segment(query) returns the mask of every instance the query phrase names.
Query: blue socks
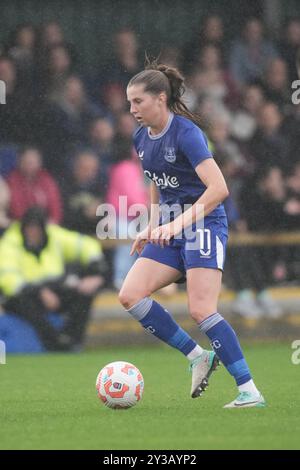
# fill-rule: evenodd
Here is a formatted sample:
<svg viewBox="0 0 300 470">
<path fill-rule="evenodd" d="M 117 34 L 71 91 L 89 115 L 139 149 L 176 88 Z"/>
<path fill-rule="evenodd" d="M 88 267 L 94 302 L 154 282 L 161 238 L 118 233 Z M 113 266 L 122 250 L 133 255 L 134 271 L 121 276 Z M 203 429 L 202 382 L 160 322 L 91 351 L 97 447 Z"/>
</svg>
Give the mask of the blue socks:
<svg viewBox="0 0 300 470">
<path fill-rule="evenodd" d="M 236 334 L 230 325 L 219 313 L 215 313 L 200 323 L 199 326 L 200 330 L 207 335 L 215 352 L 228 371 L 234 378 L 238 386 L 243 384 L 251 380 L 251 376 L 249 368 L 245 360 Z"/>
<path fill-rule="evenodd" d="M 208 337 L 215 352 L 228 371 L 234 378 L 238 386 L 245 384 L 252 379 L 249 368 L 245 360 L 237 337 L 234 331 L 227 321 L 217 312 L 200 323 L 199 327 Z M 128 311 L 135 319 L 139 321 L 144 328 L 155 336 L 169 345 L 177 349 L 186 356 L 198 345 L 173 319 L 166 309 L 155 301 L 149 298 L 144 298 L 128 310 Z"/>
<path fill-rule="evenodd" d="M 128 311 L 135 319 L 139 321 L 144 328 L 155 336 L 169 345 L 177 349 L 186 356 L 198 345 L 173 319 L 166 309 L 165 309 L 155 301 L 149 298 L 144 298 L 128 310 Z"/>
</svg>

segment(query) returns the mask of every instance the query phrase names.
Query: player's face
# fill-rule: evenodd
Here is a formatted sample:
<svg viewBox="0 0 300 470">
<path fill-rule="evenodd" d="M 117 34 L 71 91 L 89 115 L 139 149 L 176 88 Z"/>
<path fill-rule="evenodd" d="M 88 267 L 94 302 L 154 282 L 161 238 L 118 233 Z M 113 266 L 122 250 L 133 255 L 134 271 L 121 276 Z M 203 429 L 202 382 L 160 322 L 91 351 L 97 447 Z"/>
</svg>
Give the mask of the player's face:
<svg viewBox="0 0 300 470">
<path fill-rule="evenodd" d="M 135 117 L 139 124 L 145 127 L 154 127 L 160 121 L 162 113 L 166 107 L 166 97 L 164 93 L 157 95 L 152 94 L 144 91 L 144 85 L 140 84 L 141 85 L 133 85 L 127 88 L 127 98 L 130 104 L 130 110 L 131 114 Z"/>
</svg>

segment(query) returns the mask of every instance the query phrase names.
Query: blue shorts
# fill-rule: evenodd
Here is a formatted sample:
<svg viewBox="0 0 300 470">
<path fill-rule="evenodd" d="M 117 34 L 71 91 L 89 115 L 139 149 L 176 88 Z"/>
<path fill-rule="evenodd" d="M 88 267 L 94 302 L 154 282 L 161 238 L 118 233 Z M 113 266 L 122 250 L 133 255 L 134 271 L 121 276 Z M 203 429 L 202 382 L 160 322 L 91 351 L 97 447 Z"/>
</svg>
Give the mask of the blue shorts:
<svg viewBox="0 0 300 470">
<path fill-rule="evenodd" d="M 169 245 L 162 247 L 156 244 L 148 243 L 144 248 L 140 256 L 151 259 L 179 270 L 185 277 L 185 273 L 188 269 L 195 268 L 210 268 L 223 270 L 225 259 L 228 234 L 227 217 L 212 218 L 206 217 L 203 222 L 201 229 L 198 229 L 197 234 L 188 238 L 176 239 L 172 239 Z"/>
</svg>

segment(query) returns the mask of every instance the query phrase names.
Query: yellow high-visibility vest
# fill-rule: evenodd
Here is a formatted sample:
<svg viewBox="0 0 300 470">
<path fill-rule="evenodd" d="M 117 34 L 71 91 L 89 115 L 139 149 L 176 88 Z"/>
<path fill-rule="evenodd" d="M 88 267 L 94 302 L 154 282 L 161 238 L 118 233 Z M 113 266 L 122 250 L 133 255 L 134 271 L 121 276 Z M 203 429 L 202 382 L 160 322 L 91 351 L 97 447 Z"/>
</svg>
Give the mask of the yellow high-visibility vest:
<svg viewBox="0 0 300 470">
<path fill-rule="evenodd" d="M 8 297 L 15 295 L 27 284 L 37 284 L 63 276 L 65 272 L 65 267 L 67 263 L 78 262 L 83 265 L 87 265 L 94 260 L 102 258 L 102 249 L 99 241 L 88 236 L 68 230 L 56 225 L 49 224 L 46 228 L 48 239 L 47 246 L 43 249 L 38 257 L 26 249 L 23 243 L 23 237 L 21 231 L 21 226 L 19 222 L 14 222 L 5 233 L 0 241 L 0 289 L 3 294 Z"/>
</svg>

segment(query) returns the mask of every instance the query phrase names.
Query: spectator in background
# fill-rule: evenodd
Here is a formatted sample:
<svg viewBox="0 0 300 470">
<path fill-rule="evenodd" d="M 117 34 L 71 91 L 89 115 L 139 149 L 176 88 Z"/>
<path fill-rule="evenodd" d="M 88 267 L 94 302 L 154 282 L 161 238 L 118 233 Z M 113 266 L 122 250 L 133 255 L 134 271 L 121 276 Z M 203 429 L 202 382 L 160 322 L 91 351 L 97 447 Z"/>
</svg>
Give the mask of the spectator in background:
<svg viewBox="0 0 300 470">
<path fill-rule="evenodd" d="M 192 82 L 192 86 L 193 88 L 199 96 L 207 96 L 213 100 L 222 104 L 225 104 L 230 107 L 236 107 L 238 96 L 236 86 L 229 73 L 224 67 L 220 49 L 214 45 L 208 44 L 201 49 L 199 56 L 195 58 L 194 66 L 191 72 L 191 77 L 189 82 Z"/>
<path fill-rule="evenodd" d="M 296 166 L 299 161 L 300 136 L 299 130 L 300 126 L 300 96 L 299 92 L 300 90 L 299 86 L 300 72 L 300 47 L 297 54 L 297 61 L 296 63 L 299 80 L 295 83 L 298 83 L 297 89 L 295 90 L 297 102 L 294 102 L 291 111 L 290 115 L 287 120 L 289 130 L 292 129 L 292 132 L 293 140 L 290 153 L 290 158 L 292 162 L 291 168 L 292 167 Z"/>
<path fill-rule="evenodd" d="M 34 93 L 34 82 L 36 78 L 36 66 L 35 62 L 36 56 L 36 50 L 37 34 L 34 26 L 29 23 L 17 25 L 17 27 L 13 32 L 8 45 L 7 52 L 8 56 L 12 58 L 16 66 L 18 76 L 24 90 L 24 92 Z"/>
<path fill-rule="evenodd" d="M 40 38 L 40 48 L 42 49 L 62 44 L 65 42 L 64 32 L 58 22 L 54 21 L 50 21 L 41 25 Z"/>
<path fill-rule="evenodd" d="M 89 318 L 90 306 L 95 295 L 103 282 L 101 275 L 102 252 L 99 242 L 90 237 L 66 230 L 56 225 L 47 225 L 45 214 L 38 208 L 32 208 L 24 214 L 21 222 L 14 222 L 6 232 L 0 242 L 0 289 L 5 298 L 4 307 L 7 311 L 16 315 L 29 322 L 35 329 L 45 348 L 50 351 L 67 351 L 76 349 L 82 345 L 86 325 Z M 61 330 L 56 329 L 50 322 L 47 316 L 49 312 L 62 313 L 64 320 L 64 324 Z M 78 263 L 78 270 L 73 267 L 72 276 L 67 275 L 67 267 L 72 263 Z"/>
<path fill-rule="evenodd" d="M 102 165 L 102 171 L 106 174 L 111 164 L 112 158 L 113 146 L 113 142 L 115 135 L 115 129 L 110 119 L 104 117 L 102 118 L 98 118 L 92 121 L 91 121 L 89 129 L 89 145 L 93 151 L 97 154 L 101 161 Z"/>
<path fill-rule="evenodd" d="M 103 101 L 105 109 L 109 117 L 112 121 L 116 120 L 119 114 L 125 112 L 127 108 L 127 103 L 126 94 L 124 89 L 122 85 L 118 84 L 106 84 L 103 89 Z"/>
<path fill-rule="evenodd" d="M 96 216 L 97 207 L 104 202 L 105 191 L 105 178 L 101 173 L 101 165 L 99 157 L 93 152 L 89 150 L 84 150 L 77 153 L 71 167 L 70 176 L 63 181 L 61 186 L 64 202 L 64 225 L 69 229 L 94 236 L 96 232 L 96 225 L 99 220 Z"/>
<path fill-rule="evenodd" d="M 66 77 L 74 73 L 77 65 L 77 54 L 73 44 L 66 41 L 64 33 L 60 25 L 55 21 L 49 21 L 41 26 L 39 34 L 39 39 L 37 45 L 37 62 L 38 76 L 37 83 L 40 95 L 42 96 L 47 95 L 52 96 L 52 94 L 60 93 Z"/>
<path fill-rule="evenodd" d="M 287 175 L 286 180 L 288 195 L 288 201 L 286 205 L 286 210 L 290 216 L 290 228 L 295 229 L 293 230 L 298 230 L 300 226 L 300 162 L 298 161 L 290 170 Z"/>
<path fill-rule="evenodd" d="M 37 118 L 36 109 L 36 105 L 31 96 L 27 94 L 25 89 L 22 88 L 22 82 L 18 81 L 16 67 L 12 59 L 6 55 L 0 58 L 0 80 L 4 81 L 6 86 L 6 105 L 0 105 L 0 142 L 3 144 L 15 144 L 28 142 L 36 137 L 36 122 Z"/>
<path fill-rule="evenodd" d="M 8 216 L 10 197 L 10 193 L 9 188 L 7 184 L 4 179 L 0 176 L 0 237 L 7 227 L 9 226 L 10 220 Z"/>
<path fill-rule="evenodd" d="M 18 219 L 22 218 L 25 212 L 32 206 L 36 205 L 44 209 L 47 213 L 49 220 L 56 223 L 62 222 L 62 207 L 60 193 L 57 184 L 51 175 L 43 167 L 42 155 L 38 149 L 34 147 L 25 147 L 19 152 L 17 168 L 11 172 L 7 180 L 11 195 L 10 200 L 10 207 L 9 211 L 10 215 L 13 219 Z"/>
<path fill-rule="evenodd" d="M 287 193 L 287 189 L 283 173 L 279 166 L 271 165 L 268 167 L 258 169 L 251 179 L 245 185 L 240 195 L 240 203 L 242 214 L 246 221 L 249 231 L 268 232 L 276 230 L 280 231 L 289 229 L 291 224 L 293 215 L 289 214 Z"/>
<path fill-rule="evenodd" d="M 116 132 L 118 135 L 128 139 L 132 138 L 132 136 L 137 126 L 136 121 L 133 117 L 131 113 L 127 112 L 122 112 L 118 117 L 116 125 Z"/>
<path fill-rule="evenodd" d="M 217 46 L 221 46 L 224 42 L 224 26 L 223 21 L 220 15 L 215 14 L 211 14 L 204 20 L 203 28 L 201 33 L 204 44 L 213 44 Z"/>
<path fill-rule="evenodd" d="M 0 59 L 0 79 L 4 81 L 5 82 L 6 90 L 6 96 L 10 96 L 11 95 L 15 92 L 17 83 L 17 72 L 16 67 L 13 61 L 10 57 L 6 56 L 1 56 Z"/>
<path fill-rule="evenodd" d="M 74 68 L 69 51 L 63 44 L 58 44 L 48 49 L 45 58 L 45 69 L 42 73 L 41 79 L 42 83 L 42 88 L 41 93 L 43 93 L 48 100 L 52 100 L 58 102 L 63 97 L 64 91 L 68 77 L 74 72 Z"/>
<path fill-rule="evenodd" d="M 300 51 L 300 18 L 295 17 L 288 20 L 287 24 L 283 28 L 283 36 L 282 40 L 279 44 L 279 51 L 283 59 L 287 62 L 288 66 L 288 79 L 289 85 L 298 78 L 296 63 L 297 52 Z"/>
<path fill-rule="evenodd" d="M 166 45 L 165 47 L 164 45 L 159 56 L 159 61 L 171 67 L 174 67 L 180 69 L 180 66 L 182 62 L 182 50 L 177 47 L 170 45 Z"/>
<path fill-rule="evenodd" d="M 247 162 L 238 145 L 230 136 L 230 116 L 225 114 L 218 114 L 212 117 L 209 129 L 209 137 L 212 144 L 212 153 L 224 176 L 230 192 L 230 199 L 231 197 L 236 203 L 238 199 L 238 195 L 242 182 L 242 178 L 250 171 L 247 168 Z"/>
<path fill-rule="evenodd" d="M 114 34 L 113 41 L 114 57 L 107 71 L 108 77 L 107 83 L 120 84 L 125 91 L 127 84 L 131 77 L 137 73 L 140 69 L 139 46 L 136 34 L 132 29 L 123 29 Z"/>
<path fill-rule="evenodd" d="M 202 124 L 202 129 L 207 133 L 213 116 L 219 114 L 230 114 L 230 112 L 226 106 L 221 102 L 217 102 L 210 97 L 206 96 L 199 97 L 195 102 L 193 96 L 192 99 L 190 94 L 187 102 L 194 102 L 192 108 L 201 118 Z"/>
<path fill-rule="evenodd" d="M 217 47 L 221 52 L 222 59 L 227 61 L 226 52 L 226 47 L 224 37 L 224 27 L 223 20 L 221 16 L 216 14 L 212 14 L 206 17 L 203 23 L 196 35 L 187 45 L 184 50 L 183 56 L 184 60 L 183 65 L 183 69 L 188 75 L 195 64 L 199 59 L 203 47 L 210 45 Z M 161 60 L 162 64 L 164 62 Z"/>
<path fill-rule="evenodd" d="M 291 83 L 289 83 L 287 64 L 284 60 L 278 57 L 279 58 L 272 59 L 268 64 L 262 81 L 265 95 L 267 100 L 274 102 L 285 115 L 288 113 L 288 109 L 292 107 L 291 96 Z"/>
<path fill-rule="evenodd" d="M 96 118 L 102 116 L 102 111 L 92 102 L 88 99 L 84 85 L 80 78 L 76 76 L 69 76 L 66 80 L 61 99 L 56 99 L 40 114 L 43 121 L 43 129 L 42 145 L 46 150 L 47 156 L 46 165 L 55 175 L 59 176 L 65 174 L 70 157 L 78 147 L 88 145 L 88 130 L 91 122 Z M 52 146 L 55 141 L 55 147 Z"/>
<path fill-rule="evenodd" d="M 71 58 L 72 63 L 76 62 L 77 57 L 77 53 L 73 44 L 72 44 L 66 40 L 64 33 L 60 25 L 57 21 L 50 21 L 41 25 L 39 37 L 39 42 L 38 46 L 40 59 L 43 59 L 48 50 L 54 47 L 62 45 L 68 50 L 69 55 Z"/>
<path fill-rule="evenodd" d="M 283 126 L 283 116 L 275 103 L 270 102 L 266 102 L 261 108 L 258 114 L 258 128 L 252 139 L 248 143 L 247 148 L 251 159 L 254 165 L 254 171 L 264 167 L 278 166 L 283 169 L 288 167 L 290 165 L 289 156 L 289 149 L 292 143 L 288 137 L 287 130 Z"/>
<path fill-rule="evenodd" d="M 229 189 L 229 196 L 225 199 L 224 204 L 228 221 L 229 227 L 235 230 L 239 230 L 241 225 L 240 215 L 238 207 L 239 193 L 243 179 L 247 173 L 247 162 L 238 145 L 231 137 L 230 132 L 230 115 L 219 113 L 217 114 L 212 114 L 208 133 L 210 144 L 210 148 L 218 165 L 222 171 Z"/>
<path fill-rule="evenodd" d="M 261 21 L 256 18 L 251 18 L 247 20 L 243 30 L 243 37 L 236 39 L 231 49 L 230 58 L 230 70 L 237 85 L 241 88 L 246 84 L 256 79 L 262 78 L 267 64 L 269 60 L 275 58 L 278 54 L 274 46 L 271 42 L 264 38 L 264 27 Z"/>
<path fill-rule="evenodd" d="M 288 194 L 288 200 L 286 204 L 286 210 L 290 216 L 290 228 L 293 230 L 299 230 L 300 224 L 300 161 L 298 161 L 293 168 L 291 168 L 287 175 L 286 181 Z M 295 246 L 291 246 L 289 250 L 289 257 L 288 262 L 289 276 L 291 280 L 298 279 L 300 278 L 300 249 L 299 244 Z"/>
<path fill-rule="evenodd" d="M 257 130 L 258 116 L 260 110 L 265 101 L 265 98 L 262 87 L 258 84 L 249 84 L 244 89 L 241 98 L 241 105 L 232 115 L 231 123 L 230 125 L 232 136 L 240 142 L 249 141 L 253 136 L 256 130 Z"/>
<path fill-rule="evenodd" d="M 135 32 L 128 28 L 124 28 L 115 33 L 112 38 L 112 49 L 108 60 L 104 63 L 99 64 L 99 69 L 91 85 L 91 94 L 95 99 L 97 101 L 106 97 L 106 93 L 110 91 L 113 93 L 121 89 L 124 94 L 129 79 L 140 70 L 141 62 L 139 55 L 139 46 L 137 36 Z"/>
<path fill-rule="evenodd" d="M 286 210 L 290 216 L 290 228 L 293 230 L 299 230 L 300 224 L 300 162 L 298 161 L 290 170 L 287 175 L 286 181 L 288 196 L 288 200 L 286 204 Z M 288 271 L 289 279 L 291 280 L 300 279 L 300 248 L 299 244 L 295 245 L 296 246 L 291 246 L 288 252 L 289 256 L 287 262 Z"/>
<path fill-rule="evenodd" d="M 138 162 L 133 157 L 133 152 L 131 140 L 120 137 L 115 142 L 112 165 L 110 171 L 106 202 L 112 205 L 115 209 L 117 217 L 117 223 L 116 230 L 119 237 L 128 238 L 128 225 L 134 217 L 126 216 L 120 214 L 120 197 L 124 195 L 127 199 L 127 207 L 129 208 L 134 204 L 142 204 L 146 209 L 148 205 L 148 192 L 145 186 L 143 175 Z M 137 258 L 130 256 L 131 241 L 129 239 L 129 243 L 121 244 L 116 247 L 114 252 L 113 267 L 113 283 L 116 290 L 120 288 L 129 270 Z"/>
<path fill-rule="evenodd" d="M 235 262 L 230 265 L 236 270 L 236 288 L 239 292 L 238 296 L 233 308 L 235 312 L 245 316 L 253 317 L 263 315 L 277 317 L 282 314 L 282 309 L 265 289 L 275 282 L 285 280 L 287 275 L 287 261 L 290 255 L 289 248 L 277 246 L 252 246 L 238 249 L 238 253 L 230 259 Z M 240 194 L 240 202 L 241 216 L 245 220 L 248 231 L 271 233 L 275 231 L 282 231 L 291 229 L 297 222 L 299 225 L 299 214 L 294 214 L 292 201 L 288 195 L 285 181 L 281 169 L 275 166 L 270 166 L 259 170 L 244 186 Z M 256 295 L 253 296 L 253 289 Z"/>
</svg>

